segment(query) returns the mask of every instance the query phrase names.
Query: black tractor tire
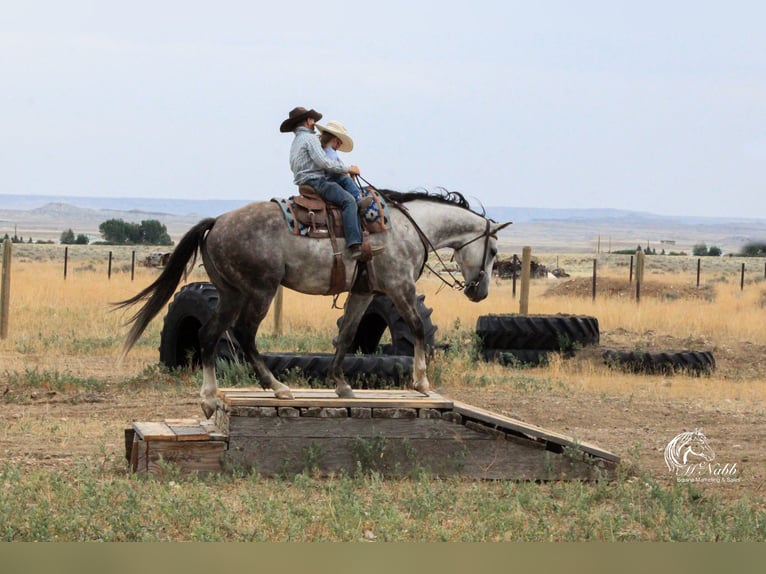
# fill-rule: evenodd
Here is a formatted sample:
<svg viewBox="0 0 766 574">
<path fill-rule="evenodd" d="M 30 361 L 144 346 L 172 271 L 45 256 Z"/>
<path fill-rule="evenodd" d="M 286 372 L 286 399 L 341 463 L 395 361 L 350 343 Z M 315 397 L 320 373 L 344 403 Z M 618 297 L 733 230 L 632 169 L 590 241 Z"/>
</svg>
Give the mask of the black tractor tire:
<svg viewBox="0 0 766 574">
<path fill-rule="evenodd" d="M 413 369 L 413 358 L 409 356 L 369 355 L 348 355 L 344 358 L 342 369 L 346 380 L 356 388 L 377 388 L 400 387 L 411 380 Z M 269 353 L 262 353 L 265 364 L 278 379 L 288 373 L 294 373 L 305 378 L 311 384 L 325 387 L 325 381 L 334 355 L 330 353 L 326 354 Z"/>
<path fill-rule="evenodd" d="M 536 315 L 492 314 L 478 317 L 476 330 L 482 349 L 507 350 L 519 350 L 524 349 L 558 351 L 571 351 L 579 347 L 598 344 L 600 336 L 597 318 L 589 316 L 558 314 L 560 315 Z"/>
<path fill-rule="evenodd" d="M 200 347 L 198 337 L 199 328 L 211 318 L 218 304 L 218 295 L 215 286 L 208 282 L 195 282 L 184 286 L 174 296 L 165 315 L 160 344 L 160 362 L 169 368 L 200 367 Z M 401 386 L 411 378 L 413 369 L 411 356 L 369 356 L 347 355 L 342 366 L 346 378 L 358 388 L 382 388 L 386 386 Z M 288 371 L 296 372 L 308 379 L 324 382 L 333 357 L 331 354 L 261 353 L 265 363 L 277 377 Z M 216 351 L 217 358 L 232 362 L 243 361 L 236 338 L 227 331 L 219 340 Z"/>
<path fill-rule="evenodd" d="M 389 297 L 381 294 L 374 297 L 365 312 L 361 320 L 356 334 L 350 346 L 346 351 L 351 354 L 359 353 L 370 354 L 380 353 L 385 355 L 414 356 L 414 336 Z M 423 323 L 427 351 L 429 355 L 435 346 L 435 334 L 438 328 L 431 320 L 432 308 L 427 308 L 424 302 L 425 295 L 421 294 L 417 296 L 417 311 Z M 387 329 L 390 334 L 391 344 L 380 345 L 381 338 Z M 339 329 L 343 320 L 342 315 L 337 322 Z"/>
<path fill-rule="evenodd" d="M 511 349 L 507 350 L 489 349 L 485 349 L 481 351 L 482 358 L 488 362 L 496 362 L 502 365 L 512 367 L 530 367 L 545 366 L 549 363 L 550 353 L 553 351 L 526 349 Z"/>
<path fill-rule="evenodd" d="M 215 286 L 209 282 L 194 282 L 183 286 L 175 295 L 168 308 L 164 320 L 160 343 L 160 362 L 168 368 L 200 367 L 200 347 L 198 334 L 199 330 L 212 316 L 218 304 L 218 295 Z M 238 343 L 228 332 L 220 339 L 216 353 L 223 358 L 232 359 L 237 356 Z"/>
<path fill-rule="evenodd" d="M 611 349 L 607 349 L 602 352 L 603 361 L 609 366 L 620 368 L 628 372 L 640 374 L 653 374 L 672 375 L 678 373 L 683 373 L 695 375 L 710 374 L 715 368 L 716 364 L 712 352 L 704 351 L 660 352 L 656 353 L 624 351 Z"/>
</svg>

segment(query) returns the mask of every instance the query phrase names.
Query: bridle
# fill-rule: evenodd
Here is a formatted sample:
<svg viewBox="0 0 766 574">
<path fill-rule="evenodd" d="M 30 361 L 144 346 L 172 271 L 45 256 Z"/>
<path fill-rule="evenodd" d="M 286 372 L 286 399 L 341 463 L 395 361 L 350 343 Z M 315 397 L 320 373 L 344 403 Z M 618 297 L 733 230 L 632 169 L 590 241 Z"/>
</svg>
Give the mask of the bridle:
<svg viewBox="0 0 766 574">
<path fill-rule="evenodd" d="M 486 274 L 484 269 L 486 265 L 490 238 L 497 238 L 496 234 L 491 233 L 491 221 L 485 218 L 486 226 L 484 232 L 453 249 L 453 255 L 465 247 L 479 240 L 484 238 L 484 248 L 481 267 L 477 278 L 467 283 L 457 278 L 447 266 L 430 240 L 412 217 L 404 204 L 390 199 L 386 199 L 390 204 L 400 210 L 410 222 L 417 232 L 425 251 L 424 260 L 420 273 L 426 268 L 440 279 L 446 285 L 453 289 L 461 291 L 474 288 L 483 280 Z M 444 270 L 449 277 L 450 281 L 444 278 L 441 272 L 428 265 L 428 258 L 429 252 L 433 252 Z M 379 193 L 377 189 L 360 176 L 356 176 L 374 190 Z"/>
</svg>

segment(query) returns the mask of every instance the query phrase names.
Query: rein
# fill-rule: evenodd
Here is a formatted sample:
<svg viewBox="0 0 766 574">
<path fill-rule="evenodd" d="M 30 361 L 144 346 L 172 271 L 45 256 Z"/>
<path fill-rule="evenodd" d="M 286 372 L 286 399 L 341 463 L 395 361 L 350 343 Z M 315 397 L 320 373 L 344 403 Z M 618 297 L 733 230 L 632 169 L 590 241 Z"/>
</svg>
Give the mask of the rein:
<svg viewBox="0 0 766 574">
<path fill-rule="evenodd" d="M 444 284 L 453 289 L 462 291 L 467 287 L 469 288 L 478 285 L 485 275 L 484 266 L 486 262 L 490 236 L 490 221 L 486 218 L 486 228 L 484 232 L 454 249 L 456 252 L 470 244 L 480 239 L 484 238 L 484 251 L 482 259 L 482 267 L 477 279 L 467 284 L 455 276 L 447 266 L 430 240 L 410 214 L 405 205 L 390 199 L 387 199 L 394 207 L 398 208 L 401 212 L 412 224 L 417 232 L 425 251 L 423 267 L 420 269 L 426 268 L 439 278 Z M 444 270 L 449 277 L 451 282 L 444 278 L 441 272 L 436 270 L 428 264 L 428 256 L 429 252 L 433 252 Z M 379 194 L 379 192 L 374 186 L 360 175 L 354 177 L 362 181 Z M 362 188 L 357 180 L 357 185 Z"/>
</svg>

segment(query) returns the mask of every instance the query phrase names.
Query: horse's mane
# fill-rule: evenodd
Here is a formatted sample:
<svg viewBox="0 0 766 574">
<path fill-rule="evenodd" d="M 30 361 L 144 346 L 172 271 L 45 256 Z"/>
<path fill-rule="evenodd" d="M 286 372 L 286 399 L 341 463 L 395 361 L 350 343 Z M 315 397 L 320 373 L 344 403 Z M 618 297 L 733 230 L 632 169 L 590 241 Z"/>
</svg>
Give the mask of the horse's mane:
<svg viewBox="0 0 766 574">
<path fill-rule="evenodd" d="M 460 192 L 447 190 L 439 187 L 437 192 L 430 192 L 426 190 L 416 190 L 407 192 L 403 192 L 387 189 L 378 189 L 377 191 L 387 200 L 399 203 L 405 203 L 416 200 L 423 200 L 454 205 L 473 212 L 483 216 L 485 213 L 480 213 L 472 209 L 468 201 Z"/>
</svg>

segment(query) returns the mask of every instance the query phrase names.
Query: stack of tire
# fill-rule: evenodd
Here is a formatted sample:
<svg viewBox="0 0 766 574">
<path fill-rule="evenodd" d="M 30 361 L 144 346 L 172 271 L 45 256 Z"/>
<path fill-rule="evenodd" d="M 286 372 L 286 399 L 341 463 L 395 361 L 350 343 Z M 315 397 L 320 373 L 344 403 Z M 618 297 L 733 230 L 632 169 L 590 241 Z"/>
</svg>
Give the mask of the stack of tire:
<svg viewBox="0 0 766 574">
<path fill-rule="evenodd" d="M 492 314 L 479 316 L 476 329 L 480 356 L 487 361 L 492 361 L 511 366 L 542 366 L 547 364 L 552 353 L 573 354 L 578 348 L 599 343 L 599 329 L 598 320 L 594 317 L 582 315 L 565 315 Z"/>
<path fill-rule="evenodd" d="M 354 340 L 348 350 L 342 366 L 345 377 L 357 388 L 375 388 L 400 387 L 411 378 L 414 346 L 413 336 L 389 298 L 379 294 L 371 302 L 363 317 Z M 216 287 L 210 282 L 196 282 L 186 285 L 176 293 L 165 315 L 160 344 L 160 362 L 168 368 L 200 367 L 200 346 L 197 332 L 212 316 L 219 302 Z M 279 378 L 289 372 L 303 376 L 309 383 L 324 383 L 333 357 L 331 353 L 308 354 L 302 353 L 261 353 L 265 363 L 275 376 Z M 229 361 L 242 361 L 239 343 L 234 335 L 227 331 L 218 342 L 217 357 Z M 436 328 L 431 321 L 432 309 L 425 307 L 424 296 L 419 295 L 417 308 L 423 322 L 426 334 L 426 344 L 433 348 Z M 390 336 L 390 343 L 379 345 L 386 331 Z"/>
</svg>

